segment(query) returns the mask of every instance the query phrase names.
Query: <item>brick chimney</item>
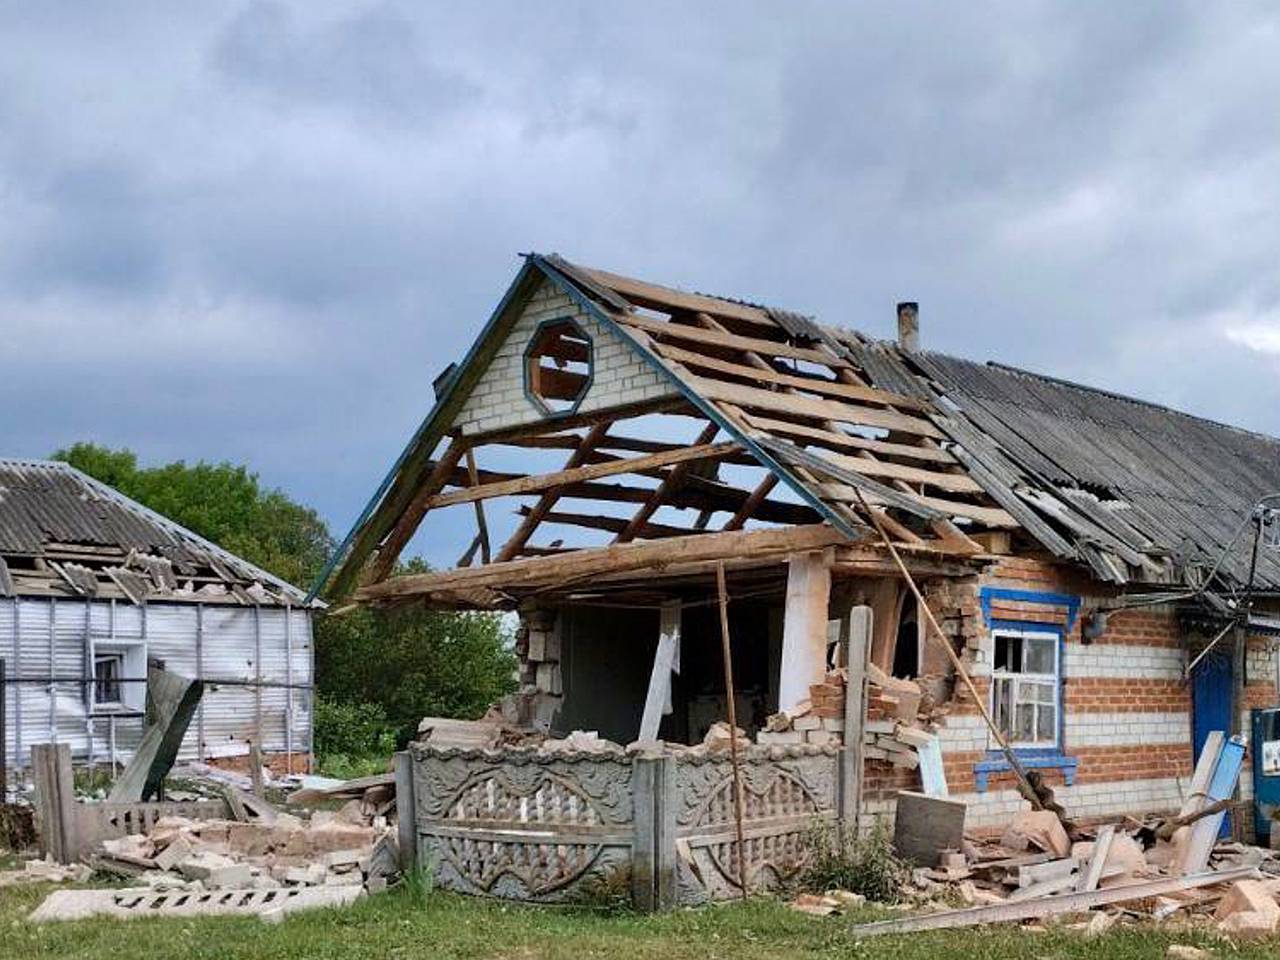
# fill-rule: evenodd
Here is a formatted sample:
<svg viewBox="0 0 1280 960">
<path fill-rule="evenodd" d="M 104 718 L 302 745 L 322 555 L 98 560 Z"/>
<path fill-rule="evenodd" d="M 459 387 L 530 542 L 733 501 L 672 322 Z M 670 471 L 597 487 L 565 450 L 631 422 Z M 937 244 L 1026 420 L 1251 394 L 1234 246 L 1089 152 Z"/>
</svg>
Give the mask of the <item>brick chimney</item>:
<svg viewBox="0 0 1280 960">
<path fill-rule="evenodd" d="M 915 352 L 920 349 L 918 309 L 918 302 L 898 302 L 897 307 L 898 335 L 897 339 L 900 347 L 906 351 Z"/>
</svg>

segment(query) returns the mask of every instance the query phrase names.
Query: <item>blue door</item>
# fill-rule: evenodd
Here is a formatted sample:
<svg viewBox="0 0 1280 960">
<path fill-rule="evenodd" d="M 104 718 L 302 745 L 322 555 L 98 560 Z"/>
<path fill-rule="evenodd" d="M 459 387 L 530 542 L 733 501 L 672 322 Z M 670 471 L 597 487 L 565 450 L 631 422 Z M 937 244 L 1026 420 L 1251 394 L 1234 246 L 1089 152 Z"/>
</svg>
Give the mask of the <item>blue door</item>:
<svg viewBox="0 0 1280 960">
<path fill-rule="evenodd" d="M 1219 730 L 1229 737 L 1232 729 L 1231 714 L 1232 687 L 1230 646 L 1226 649 L 1216 648 L 1203 658 L 1194 670 L 1192 691 L 1194 759 L 1198 761 L 1208 734 L 1214 730 Z M 1229 811 L 1222 825 L 1222 836 L 1229 836 L 1231 829 Z"/>
</svg>

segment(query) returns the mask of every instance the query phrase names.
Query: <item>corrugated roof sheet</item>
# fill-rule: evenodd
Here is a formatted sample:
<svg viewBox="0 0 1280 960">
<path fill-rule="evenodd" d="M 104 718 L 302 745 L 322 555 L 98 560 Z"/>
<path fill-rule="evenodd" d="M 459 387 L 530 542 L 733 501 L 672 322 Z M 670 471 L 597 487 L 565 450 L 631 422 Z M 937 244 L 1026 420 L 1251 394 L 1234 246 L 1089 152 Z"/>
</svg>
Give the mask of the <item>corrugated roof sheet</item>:
<svg viewBox="0 0 1280 960">
<path fill-rule="evenodd" d="M 1253 537 L 1241 534 L 1241 526 L 1260 497 L 1280 490 L 1280 440 L 1199 418 L 1148 402 L 996 364 L 988 364 L 927 352 L 916 360 L 963 415 L 999 447 L 1002 465 L 1016 465 L 1022 483 L 1069 501 L 1074 509 L 1126 548 L 1148 554 L 1168 553 L 1181 565 L 1209 566 L 1226 550 L 1223 572 L 1238 583 L 1246 582 Z M 1263 549 L 1259 554 L 1258 583 L 1265 588 L 1280 589 L 1280 556 Z"/>
<path fill-rule="evenodd" d="M 66 464 L 56 461 L 0 458 L 0 559 L 8 560 L 8 592 L 23 593 L 21 571 L 33 566 L 51 569 L 67 589 L 79 594 L 94 592 L 81 564 L 102 557 L 95 569 L 103 586 L 120 578 L 133 585 L 126 595 L 147 583 L 144 595 L 154 596 L 179 589 L 178 577 L 193 577 L 201 570 L 211 572 L 229 587 L 249 588 L 258 585 L 261 602 L 302 602 L 303 592 Z M 78 561 L 67 568 L 68 557 Z"/>
</svg>

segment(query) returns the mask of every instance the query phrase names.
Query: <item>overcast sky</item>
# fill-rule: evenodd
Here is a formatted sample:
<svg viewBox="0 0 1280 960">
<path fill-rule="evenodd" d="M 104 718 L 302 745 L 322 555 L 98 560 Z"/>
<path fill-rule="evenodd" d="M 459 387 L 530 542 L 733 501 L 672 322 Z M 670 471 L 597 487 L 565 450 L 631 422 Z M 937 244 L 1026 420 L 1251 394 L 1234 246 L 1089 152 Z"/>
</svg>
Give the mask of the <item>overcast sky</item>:
<svg viewBox="0 0 1280 960">
<path fill-rule="evenodd" d="M 925 346 L 1049 372 L 1280 435 L 1280 8 L 1270 3 L 516 3 L 308 3 L 0 3 L 0 455 L 39 456 L 80 439 L 133 448 L 146 463 L 180 458 L 243 461 L 345 531 L 431 403 L 431 378 L 466 349 L 518 266 L 517 252 L 534 249 L 680 286 L 762 300 L 888 337 L 897 299 L 919 299 Z"/>
</svg>

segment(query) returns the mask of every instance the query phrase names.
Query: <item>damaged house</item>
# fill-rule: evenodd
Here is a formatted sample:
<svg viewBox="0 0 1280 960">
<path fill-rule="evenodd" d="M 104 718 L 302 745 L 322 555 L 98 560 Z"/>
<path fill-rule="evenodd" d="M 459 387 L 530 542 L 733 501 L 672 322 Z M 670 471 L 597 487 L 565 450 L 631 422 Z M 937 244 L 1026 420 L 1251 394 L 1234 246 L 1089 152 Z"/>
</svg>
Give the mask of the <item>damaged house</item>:
<svg viewBox="0 0 1280 960">
<path fill-rule="evenodd" d="M 521 692 L 501 706 L 507 722 L 561 736 L 585 730 L 632 749 L 601 751 L 579 736 L 553 750 L 414 747 L 412 842 L 438 859 L 441 881 L 468 892 L 551 900 L 620 864 L 630 868 L 639 903 L 693 903 L 788 874 L 810 821 L 891 811 L 900 790 L 944 792 L 966 804 L 968 827 L 995 826 L 1023 807 L 1016 766 L 1034 772 L 1076 819 L 1177 808 L 1206 734 L 1246 730 L 1248 708 L 1277 703 L 1274 605 L 1280 572 L 1266 496 L 1280 487 L 1280 442 L 1129 398 L 995 364 L 976 363 L 921 350 L 915 304 L 899 305 L 899 341 L 890 344 L 783 309 L 674 289 L 575 265 L 557 256 L 530 255 L 466 357 L 435 380 L 436 402 L 325 573 L 329 594 L 367 604 L 518 611 Z M 725 659 L 732 663 L 735 716 L 752 745 L 743 745 L 744 848 L 735 853 L 731 766 L 721 751 L 656 744 L 698 745 L 728 713 Z M 412 537 L 444 538 L 463 515 L 469 529 L 454 569 L 390 576 Z M 866 609 L 870 699 L 852 727 L 843 687 L 855 611 Z M 887 742 L 904 723 L 939 749 L 928 769 Z M 725 579 L 730 654 L 722 657 L 718 575 Z M 859 730 L 859 767 L 841 739 Z"/>
<path fill-rule="evenodd" d="M 302 592 L 62 462 L 0 459 L 0 659 L 3 663 L 3 745 L 10 770 L 29 767 L 33 743 L 68 743 L 76 764 L 124 764 L 131 758 L 144 730 L 148 666 L 204 681 L 204 694 L 179 752 L 180 759 L 230 763 L 246 762 L 250 741 L 257 744 L 274 768 L 304 770 L 311 751 L 312 608 Z"/>
</svg>

